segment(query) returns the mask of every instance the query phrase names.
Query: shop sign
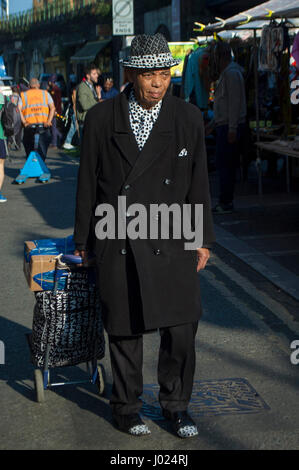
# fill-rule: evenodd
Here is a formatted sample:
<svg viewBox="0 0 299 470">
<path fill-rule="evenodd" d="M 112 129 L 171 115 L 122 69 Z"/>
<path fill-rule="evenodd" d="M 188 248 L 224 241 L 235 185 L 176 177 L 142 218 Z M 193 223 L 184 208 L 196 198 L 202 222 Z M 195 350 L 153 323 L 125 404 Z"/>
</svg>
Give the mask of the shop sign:
<svg viewBox="0 0 299 470">
<path fill-rule="evenodd" d="M 198 47 L 195 43 L 191 42 L 169 42 L 169 47 L 173 57 L 176 59 L 180 59 L 181 63 L 177 66 L 171 68 L 171 75 L 174 77 L 181 77 L 183 73 L 184 59 L 190 49 L 194 50 Z"/>
</svg>

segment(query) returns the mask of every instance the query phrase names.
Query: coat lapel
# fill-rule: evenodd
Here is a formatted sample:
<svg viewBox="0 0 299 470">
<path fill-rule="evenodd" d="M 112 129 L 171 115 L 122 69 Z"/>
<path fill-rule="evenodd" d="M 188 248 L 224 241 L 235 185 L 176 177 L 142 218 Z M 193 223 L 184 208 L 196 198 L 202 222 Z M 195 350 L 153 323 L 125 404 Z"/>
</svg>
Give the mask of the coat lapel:
<svg viewBox="0 0 299 470">
<path fill-rule="evenodd" d="M 131 183 L 136 179 L 156 161 L 170 143 L 173 136 L 173 128 L 172 126 L 175 108 L 174 101 L 170 95 L 168 95 L 164 98 L 158 119 L 154 125 L 149 137 L 138 157 L 127 179 L 127 183 Z"/>
<path fill-rule="evenodd" d="M 119 95 L 114 101 L 114 131 L 113 138 L 123 157 L 127 160 L 129 164 L 133 167 L 135 163 L 139 153 L 139 151 L 136 140 L 131 129 L 129 118 L 128 93 L 127 88 L 124 92 Z"/>
<path fill-rule="evenodd" d="M 124 158 L 128 161 L 132 168 L 125 182 L 130 183 L 136 179 L 150 166 L 154 163 L 169 144 L 173 136 L 173 130 L 172 126 L 175 109 L 175 103 L 171 96 L 167 94 L 164 99 L 160 113 L 148 139 L 141 152 L 139 151 L 136 140 L 131 128 L 129 120 L 129 115 L 128 96 L 132 87 L 127 87 L 125 91 L 119 95 L 118 99 L 114 99 L 114 131 L 113 138 L 120 151 Z"/>
</svg>

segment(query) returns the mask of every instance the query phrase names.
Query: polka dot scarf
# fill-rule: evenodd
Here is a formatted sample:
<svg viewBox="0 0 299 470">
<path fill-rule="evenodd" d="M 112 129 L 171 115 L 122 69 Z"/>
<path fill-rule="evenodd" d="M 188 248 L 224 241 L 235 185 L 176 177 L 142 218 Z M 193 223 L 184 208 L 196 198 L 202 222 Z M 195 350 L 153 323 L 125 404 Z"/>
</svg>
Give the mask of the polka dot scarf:
<svg viewBox="0 0 299 470">
<path fill-rule="evenodd" d="M 130 124 L 138 146 L 140 152 L 148 139 L 154 125 L 159 115 L 161 108 L 162 104 L 162 100 L 149 110 L 142 108 L 136 99 L 135 94 L 132 88 L 129 98 L 129 112 Z"/>
</svg>

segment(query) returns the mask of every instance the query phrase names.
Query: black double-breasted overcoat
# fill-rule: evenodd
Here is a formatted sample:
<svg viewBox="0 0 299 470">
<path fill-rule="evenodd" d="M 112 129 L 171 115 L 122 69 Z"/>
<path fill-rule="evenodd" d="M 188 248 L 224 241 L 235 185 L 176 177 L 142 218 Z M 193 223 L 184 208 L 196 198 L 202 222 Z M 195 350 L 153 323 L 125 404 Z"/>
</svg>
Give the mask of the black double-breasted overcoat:
<svg viewBox="0 0 299 470">
<path fill-rule="evenodd" d="M 89 111 L 86 117 L 78 178 L 75 228 L 74 233 L 76 248 L 85 250 L 93 237 L 99 276 L 99 288 L 102 302 L 104 323 L 108 334 L 122 336 L 136 334 L 148 330 L 197 321 L 201 315 L 199 276 L 197 272 L 197 252 L 184 250 L 185 239 L 140 238 L 114 239 L 101 240 L 92 236 L 99 218 L 95 216 L 95 209 L 100 204 L 106 203 L 115 208 L 116 219 L 118 212 L 119 196 L 126 196 L 126 207 L 138 202 L 148 209 L 151 204 L 202 204 L 204 209 L 203 226 L 203 246 L 210 245 L 214 240 L 202 114 L 196 107 L 168 94 L 164 98 L 159 116 L 143 149 L 139 151 L 130 126 L 128 99 L 130 86 L 115 98 L 98 104 Z M 148 226 L 151 218 L 160 217 L 158 213 L 148 217 Z M 126 222 L 133 221 L 127 213 Z"/>
</svg>

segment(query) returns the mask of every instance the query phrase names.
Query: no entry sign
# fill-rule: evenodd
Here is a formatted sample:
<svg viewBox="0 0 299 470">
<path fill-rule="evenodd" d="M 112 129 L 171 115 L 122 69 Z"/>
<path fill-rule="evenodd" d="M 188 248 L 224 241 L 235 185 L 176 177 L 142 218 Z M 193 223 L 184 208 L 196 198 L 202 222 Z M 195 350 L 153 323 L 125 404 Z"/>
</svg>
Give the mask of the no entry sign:
<svg viewBox="0 0 299 470">
<path fill-rule="evenodd" d="M 114 0 L 112 5 L 113 9 L 113 35 L 134 35 L 134 0 Z"/>
</svg>

